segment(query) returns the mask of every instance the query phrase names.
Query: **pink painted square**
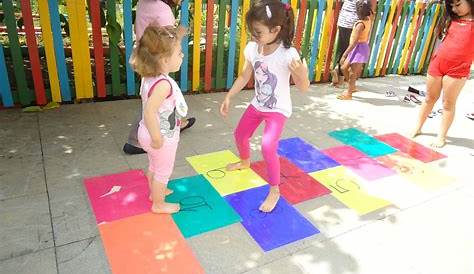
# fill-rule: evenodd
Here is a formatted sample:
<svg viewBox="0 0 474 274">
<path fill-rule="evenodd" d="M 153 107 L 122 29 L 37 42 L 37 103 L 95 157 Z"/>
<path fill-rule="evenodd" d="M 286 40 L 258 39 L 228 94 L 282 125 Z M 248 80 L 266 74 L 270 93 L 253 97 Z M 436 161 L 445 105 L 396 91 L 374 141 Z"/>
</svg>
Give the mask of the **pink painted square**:
<svg viewBox="0 0 474 274">
<path fill-rule="evenodd" d="M 105 223 L 144 213 L 149 212 L 151 207 L 151 201 L 149 201 L 149 186 L 145 175 L 142 170 L 131 170 L 126 172 L 96 177 L 86 178 L 84 182 L 96 219 L 97 224 Z"/>
</svg>

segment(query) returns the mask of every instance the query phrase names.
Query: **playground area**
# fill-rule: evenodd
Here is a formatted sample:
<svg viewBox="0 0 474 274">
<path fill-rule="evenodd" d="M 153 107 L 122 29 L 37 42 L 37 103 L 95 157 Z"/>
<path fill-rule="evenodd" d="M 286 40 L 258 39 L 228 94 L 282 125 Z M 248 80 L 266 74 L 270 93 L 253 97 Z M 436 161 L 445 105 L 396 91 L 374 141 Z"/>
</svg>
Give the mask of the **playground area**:
<svg viewBox="0 0 474 274">
<path fill-rule="evenodd" d="M 315 84 L 307 94 L 293 92 L 293 115 L 288 121 L 278 150 L 282 159 L 283 197 L 272 214 L 263 214 L 255 210 L 266 186 L 260 150 L 262 129 L 258 129 L 252 140 L 252 169 L 227 174 L 223 167 L 238 156 L 233 140 L 233 129 L 254 94 L 252 90 L 241 91 L 232 107 L 226 120 L 217 112 L 226 93 L 186 95 L 191 115 L 197 118 L 196 124 L 181 135 L 171 186 L 175 191 L 168 199 L 181 202 L 183 210 L 172 216 L 150 214 L 146 181 L 142 171 L 147 163 L 146 155 L 124 155 L 122 147 L 139 108 L 140 100 L 126 100 L 62 105 L 58 108 L 35 113 L 23 113 L 20 108 L 0 110 L 0 274 L 63 273 L 225 273 L 280 274 L 297 273 L 340 274 L 350 273 L 373 274 L 419 274 L 474 273 L 474 222 L 472 216 L 474 201 L 472 170 L 474 155 L 474 123 L 464 115 L 474 110 L 474 80 L 469 80 L 460 95 L 455 120 L 450 130 L 446 146 L 435 151 L 428 147 L 436 135 L 442 115 L 433 115 L 425 125 L 424 134 L 411 141 L 407 137 L 414 124 L 419 107 L 416 103 L 403 101 L 409 85 L 424 84 L 425 76 L 389 76 L 361 80 L 352 101 L 336 100 L 339 90 L 326 84 Z M 387 97 L 386 91 L 391 91 L 397 96 Z"/>
</svg>

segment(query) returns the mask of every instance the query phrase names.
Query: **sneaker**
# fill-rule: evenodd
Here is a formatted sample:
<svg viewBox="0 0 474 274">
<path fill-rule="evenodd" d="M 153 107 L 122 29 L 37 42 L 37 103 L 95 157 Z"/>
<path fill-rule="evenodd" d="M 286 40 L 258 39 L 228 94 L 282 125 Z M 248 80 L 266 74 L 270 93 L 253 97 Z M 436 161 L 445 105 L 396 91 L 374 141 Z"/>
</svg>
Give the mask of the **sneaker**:
<svg viewBox="0 0 474 274">
<path fill-rule="evenodd" d="M 147 153 L 142 148 L 135 146 L 132 145 L 128 143 L 126 143 L 123 147 L 124 154 L 125 153 L 129 155 L 142 154 Z"/>
<path fill-rule="evenodd" d="M 397 96 L 395 92 L 394 91 L 388 90 L 387 92 L 386 90 L 385 96 L 388 97 L 396 97 Z"/>
</svg>

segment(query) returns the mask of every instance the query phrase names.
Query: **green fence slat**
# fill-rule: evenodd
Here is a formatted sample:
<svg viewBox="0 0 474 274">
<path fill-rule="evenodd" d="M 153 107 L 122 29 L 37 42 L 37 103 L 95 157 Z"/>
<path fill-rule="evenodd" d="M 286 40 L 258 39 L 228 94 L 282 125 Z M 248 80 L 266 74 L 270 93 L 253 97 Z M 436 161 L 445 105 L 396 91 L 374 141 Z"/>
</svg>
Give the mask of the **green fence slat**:
<svg viewBox="0 0 474 274">
<path fill-rule="evenodd" d="M 377 35 L 377 28 L 379 23 L 382 19 L 382 13 L 384 8 L 385 0 L 384 1 L 380 0 L 377 4 L 376 12 L 374 18 L 374 23 L 371 32 L 370 38 L 369 45 L 373 45 L 374 43 L 375 38 Z M 369 65 L 365 63 L 362 76 L 367 77 L 369 70 Z M 370 54 L 371 56 L 374 51 L 373 47 L 371 48 Z M 373 56 L 374 59 L 377 56 Z"/>
<path fill-rule="evenodd" d="M 12 0 L 3 0 L 3 8 L 5 17 L 4 21 L 7 28 L 8 39 L 9 39 L 10 52 L 13 64 L 15 78 L 18 95 L 14 93 L 14 100 L 17 101 L 19 100 L 22 105 L 29 105 L 33 101 L 35 97 L 33 93 L 28 89 L 24 67 L 23 58 L 20 47 L 15 17 L 14 12 L 14 8 Z"/>
<path fill-rule="evenodd" d="M 224 70 L 224 53 L 225 47 L 224 43 L 225 27 L 225 22 L 226 8 L 227 0 L 219 0 L 219 20 L 218 24 L 217 47 L 217 56 L 216 77 L 215 82 L 216 89 L 221 89 L 225 87 Z"/>
<path fill-rule="evenodd" d="M 120 69 L 119 56 L 119 52 L 117 46 L 112 44 L 115 42 L 111 38 L 109 32 L 109 55 L 111 64 L 112 78 L 112 92 L 113 96 L 120 96 L 121 94 Z M 116 16 L 116 0 L 107 0 L 107 15 L 109 24 L 117 21 Z M 117 28 L 117 23 L 106 27 L 110 28 Z M 121 30 L 117 32 L 121 35 Z"/>
<path fill-rule="evenodd" d="M 310 2 L 309 7 L 309 11 L 307 14 L 307 23 L 305 28 L 305 32 L 302 47 L 302 56 L 308 60 L 309 55 L 308 57 L 309 43 L 311 34 L 311 30 L 313 23 L 314 12 L 316 8 L 317 4 L 317 0 L 309 0 Z"/>
</svg>

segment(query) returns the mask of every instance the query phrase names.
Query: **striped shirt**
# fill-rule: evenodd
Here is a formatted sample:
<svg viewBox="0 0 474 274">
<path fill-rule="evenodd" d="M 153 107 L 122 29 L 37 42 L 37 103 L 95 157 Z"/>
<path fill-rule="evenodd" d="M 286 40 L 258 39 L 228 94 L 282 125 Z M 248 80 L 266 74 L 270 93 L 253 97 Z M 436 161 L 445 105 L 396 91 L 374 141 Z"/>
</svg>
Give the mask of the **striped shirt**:
<svg viewBox="0 0 474 274">
<path fill-rule="evenodd" d="M 358 17 L 356 11 L 356 0 L 344 0 L 339 16 L 337 25 L 340 27 L 348 28 L 352 29 L 355 23 L 358 19 Z"/>
</svg>

